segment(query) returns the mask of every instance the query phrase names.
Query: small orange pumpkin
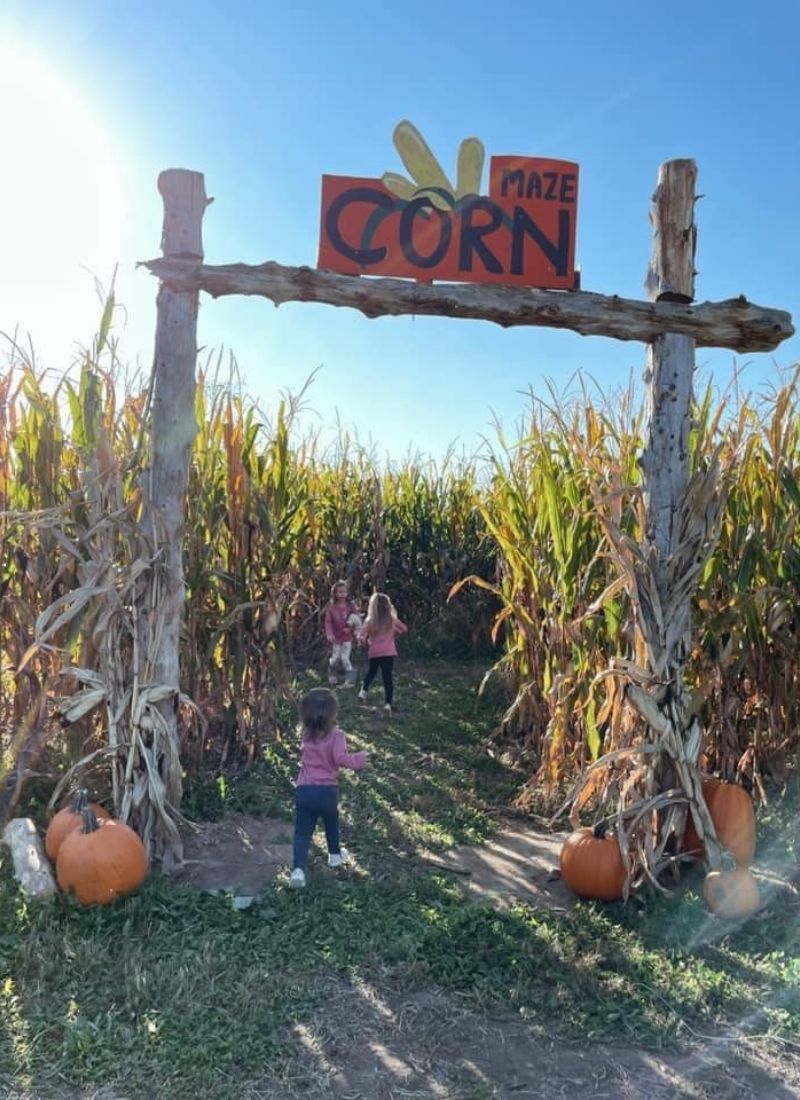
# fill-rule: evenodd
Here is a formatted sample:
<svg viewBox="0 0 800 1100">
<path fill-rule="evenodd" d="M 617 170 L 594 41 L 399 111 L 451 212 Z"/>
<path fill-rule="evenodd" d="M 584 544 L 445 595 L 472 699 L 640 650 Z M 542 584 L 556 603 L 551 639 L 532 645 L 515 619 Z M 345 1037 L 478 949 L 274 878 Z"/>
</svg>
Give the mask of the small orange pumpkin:
<svg viewBox="0 0 800 1100">
<path fill-rule="evenodd" d="M 593 827 L 581 827 L 569 836 L 562 847 L 560 855 L 560 866 L 562 879 L 575 893 L 584 898 L 611 901 L 622 897 L 627 874 L 616 836 L 607 835 L 607 826 L 604 821 Z"/>
<path fill-rule="evenodd" d="M 760 899 L 758 884 L 749 868 L 740 866 L 728 871 L 712 871 L 706 877 L 704 883 L 704 896 L 709 907 L 716 915 L 728 919 L 742 919 L 750 916 L 759 909 Z"/>
<path fill-rule="evenodd" d="M 53 863 L 56 859 L 60 848 L 67 835 L 82 825 L 81 812 L 88 805 L 98 818 L 108 819 L 112 816 L 105 808 L 94 802 L 88 803 L 88 793 L 84 788 L 76 792 L 69 804 L 65 806 L 56 813 L 49 823 L 45 837 L 45 850 L 48 857 Z"/>
<path fill-rule="evenodd" d="M 108 904 L 135 891 L 145 880 L 148 870 L 148 858 L 145 848 L 137 834 L 124 823 L 111 819 L 98 819 L 88 806 L 82 812 L 82 827 L 70 833 L 63 842 L 59 851 L 56 869 L 59 886 L 66 892 L 71 890 L 82 905 Z"/>
<path fill-rule="evenodd" d="M 741 786 L 708 777 L 702 784 L 703 793 L 721 845 L 726 850 L 730 852 L 739 866 L 748 866 L 752 863 L 756 846 L 756 831 L 755 814 L 752 801 L 749 795 Z M 697 834 L 691 810 L 688 815 L 684 836 L 683 851 L 696 852 L 699 858 L 705 858 L 705 852 Z"/>
</svg>

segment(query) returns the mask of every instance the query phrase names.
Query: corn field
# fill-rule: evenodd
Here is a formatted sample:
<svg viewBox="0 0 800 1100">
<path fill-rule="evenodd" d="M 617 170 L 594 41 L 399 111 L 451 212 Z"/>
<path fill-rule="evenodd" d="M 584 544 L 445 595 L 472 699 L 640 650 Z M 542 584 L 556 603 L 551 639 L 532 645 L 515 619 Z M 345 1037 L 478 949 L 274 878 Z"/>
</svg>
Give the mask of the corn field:
<svg viewBox="0 0 800 1100">
<path fill-rule="evenodd" d="M 639 545 L 644 515 L 638 459 L 642 449 L 645 411 L 632 388 L 608 401 L 601 395 L 545 404 L 530 397 L 531 415 L 522 438 L 511 446 L 502 440 L 491 457 L 491 488 L 481 498 L 482 515 L 497 552 L 498 582 L 474 576 L 466 581 L 489 590 L 502 604 L 493 629 L 502 631 L 505 650 L 494 670 L 503 672 L 514 693 L 497 735 L 510 751 L 528 762 L 531 776 L 519 804 L 551 804 L 590 763 L 642 741 L 641 722 L 625 703 L 621 673 L 642 665 L 641 647 L 618 546 L 609 536 L 610 529 Z M 718 541 L 702 572 L 694 606 L 695 641 L 686 673 L 705 732 L 700 764 L 726 777 L 744 779 L 758 797 L 766 799 L 765 779 L 781 780 L 800 763 L 798 696 L 798 627 L 800 623 L 800 410 L 797 374 L 755 401 L 736 392 L 719 401 L 708 388 L 696 408 L 691 443 L 692 474 L 718 463 L 726 495 Z M 609 785 L 625 779 L 613 769 L 599 769 L 574 809 L 606 799 Z"/>
<path fill-rule="evenodd" d="M 473 571 L 491 576 L 494 558 L 478 505 L 477 464 L 450 456 L 438 463 L 410 460 L 386 470 L 343 432 L 332 446 L 298 427 L 303 395 L 286 398 L 269 418 L 235 385 L 235 373 L 215 362 L 199 373 L 196 403 L 199 429 L 191 462 L 184 557 L 187 592 L 181 687 L 197 709 L 187 716 L 181 759 L 190 777 L 201 767 L 223 768 L 256 757 L 263 742 L 279 735 L 279 703 L 289 693 L 293 669 L 326 659 L 321 615 L 335 579 L 347 578 L 353 597 L 364 606 L 373 589 L 385 589 L 411 628 L 420 652 L 468 656 L 487 651 L 494 601 L 482 591 L 448 605 L 447 596 L 454 583 Z M 106 329 L 75 373 L 55 381 L 36 369 L 35 361 L 17 348 L 0 380 L 0 596 L 2 600 L 0 730 L 6 803 L 14 801 L 23 770 L 47 742 L 61 769 L 78 762 L 99 770 L 93 785 L 101 786 L 107 735 L 101 710 L 82 710 L 96 684 L 84 671 L 97 665 L 99 647 L 108 646 L 110 621 L 96 598 L 109 568 L 130 592 L 142 557 L 135 543 L 136 524 L 141 520 L 149 393 L 125 384 Z M 131 657 L 120 640 L 118 662 Z M 80 687 L 80 705 L 70 702 Z"/>
<path fill-rule="evenodd" d="M 643 517 L 639 471 L 645 412 L 633 387 L 611 399 L 594 390 L 543 402 L 530 396 L 528 422 L 512 442 L 502 437 L 475 459 L 411 460 L 387 468 L 343 432 L 332 445 L 302 427 L 303 392 L 266 415 L 217 361 L 200 370 L 184 554 L 187 595 L 181 683 L 187 701 L 181 757 L 188 776 L 254 759 L 265 741 L 280 735 L 279 709 L 296 668 L 324 660 L 321 614 L 334 580 L 343 576 L 360 603 L 376 588 L 389 592 L 421 653 L 483 657 L 510 700 L 495 739 L 530 775 L 520 802 L 552 804 L 589 762 L 632 743 L 641 733 L 610 668 L 635 659 L 639 640 L 611 528 L 638 541 Z M 77 368 L 58 379 L 38 369 L 33 355 L 14 347 L 0 376 L 0 754 L 0 809 L 8 810 L 31 767 L 53 780 L 76 762 L 96 772 L 94 786 L 101 786 L 109 740 L 102 713 L 89 706 L 92 680 L 78 671 L 93 668 L 109 628 L 96 600 L 100 575 L 128 578 L 119 591 L 136 582 L 135 529 L 141 514 L 149 396 L 147 389 L 125 380 L 109 332 L 108 310 L 99 335 Z M 704 762 L 727 777 L 743 775 L 756 793 L 798 764 L 798 602 L 800 598 L 800 411 L 796 376 L 755 401 L 735 392 L 721 401 L 709 389 L 698 403 L 692 440 L 693 470 L 722 458 L 728 489 L 718 545 L 704 568 L 695 607 L 695 643 L 687 673 L 705 729 Z M 584 804 L 600 794 L 599 780 L 584 790 Z"/>
</svg>

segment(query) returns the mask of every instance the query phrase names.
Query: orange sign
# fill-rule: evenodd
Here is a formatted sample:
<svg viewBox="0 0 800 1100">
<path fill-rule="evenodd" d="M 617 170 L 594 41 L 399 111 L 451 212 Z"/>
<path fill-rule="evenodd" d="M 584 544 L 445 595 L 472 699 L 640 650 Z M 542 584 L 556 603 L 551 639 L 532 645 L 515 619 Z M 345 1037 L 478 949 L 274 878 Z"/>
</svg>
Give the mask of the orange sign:
<svg viewBox="0 0 800 1100">
<path fill-rule="evenodd" d="M 410 123 L 400 123 L 394 140 L 417 185 L 391 173 L 381 179 L 323 176 L 319 267 L 346 274 L 398 276 L 429 282 L 434 280 L 505 284 L 541 288 L 574 289 L 578 286 L 574 263 L 579 165 L 568 161 L 498 155 L 491 159 L 488 196 L 476 195 L 483 161 L 483 148 L 475 138 L 462 143 L 457 186 L 451 186 L 419 134 Z M 470 185 L 474 193 L 463 193 Z"/>
</svg>

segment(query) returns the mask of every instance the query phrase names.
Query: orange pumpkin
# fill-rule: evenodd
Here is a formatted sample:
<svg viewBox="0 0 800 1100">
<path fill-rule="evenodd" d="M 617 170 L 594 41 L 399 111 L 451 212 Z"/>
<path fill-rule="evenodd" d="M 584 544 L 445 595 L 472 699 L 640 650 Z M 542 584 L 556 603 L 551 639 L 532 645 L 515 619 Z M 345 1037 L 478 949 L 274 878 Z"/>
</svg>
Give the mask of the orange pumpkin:
<svg viewBox="0 0 800 1100">
<path fill-rule="evenodd" d="M 89 806 L 98 818 L 108 819 L 112 816 L 105 808 L 98 804 L 88 802 L 88 793 L 84 788 L 75 793 L 70 803 L 57 812 L 51 820 L 47 829 L 45 837 L 45 848 L 47 856 L 54 863 L 63 841 L 73 830 L 80 828 L 82 821 L 81 814 L 83 809 Z"/>
<path fill-rule="evenodd" d="M 741 786 L 711 778 L 702 782 L 703 794 L 722 847 L 731 853 L 738 865 L 747 867 L 752 863 L 756 846 L 756 833 L 755 814 L 751 797 Z M 697 834 L 691 810 L 688 816 L 684 835 L 683 850 L 687 852 L 696 852 L 699 858 L 705 858 L 705 853 Z"/>
<path fill-rule="evenodd" d="M 760 900 L 758 885 L 748 867 L 737 867 L 732 870 L 711 872 L 706 876 L 704 884 L 704 895 L 709 907 L 716 915 L 728 919 L 740 919 L 751 916 L 759 908 Z"/>
<path fill-rule="evenodd" d="M 82 827 L 70 833 L 63 842 L 59 851 L 56 869 L 59 886 L 66 892 L 71 890 L 82 905 L 108 904 L 135 891 L 145 880 L 148 870 L 148 858 L 145 848 L 137 834 L 124 823 L 111 819 L 98 819 L 89 807 L 82 811 Z"/>
<path fill-rule="evenodd" d="M 627 876 L 617 838 L 607 834 L 607 825 L 602 822 L 593 828 L 587 827 L 579 828 L 568 837 L 561 850 L 560 865 L 562 879 L 575 893 L 584 898 L 610 901 L 621 898 Z"/>
</svg>

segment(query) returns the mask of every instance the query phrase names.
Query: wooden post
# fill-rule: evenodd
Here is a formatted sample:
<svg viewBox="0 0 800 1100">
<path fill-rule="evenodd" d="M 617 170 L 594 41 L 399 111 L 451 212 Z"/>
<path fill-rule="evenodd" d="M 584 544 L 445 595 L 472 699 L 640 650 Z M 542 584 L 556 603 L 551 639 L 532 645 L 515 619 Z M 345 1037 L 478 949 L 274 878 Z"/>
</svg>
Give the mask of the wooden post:
<svg viewBox="0 0 800 1100">
<path fill-rule="evenodd" d="M 51 897 L 57 890 L 50 865 L 33 821 L 29 818 L 15 818 L 6 825 L 2 839 L 10 848 L 15 876 L 25 893 L 30 897 L 40 900 Z"/>
<path fill-rule="evenodd" d="M 631 696 L 658 735 L 665 752 L 656 774 L 660 790 L 679 785 L 696 804 L 695 816 L 711 867 L 719 865 L 720 851 L 702 793 L 697 764 L 702 736 L 685 681 L 684 670 L 691 647 L 691 603 L 694 585 L 685 583 L 687 575 L 696 570 L 699 552 L 708 541 L 713 510 L 706 507 L 704 515 L 691 515 L 689 454 L 696 344 L 690 336 L 666 332 L 649 343 L 646 377 L 649 404 L 648 435 L 641 461 L 645 515 L 643 559 L 651 576 L 655 610 L 650 616 L 648 655 L 651 673 L 658 686 L 655 699 L 645 700 L 642 692 L 634 687 Z M 645 284 L 651 301 L 691 302 L 694 296 L 695 255 L 697 234 L 694 220 L 696 165 L 692 160 L 674 160 L 661 165 L 651 212 L 653 250 Z M 713 469 L 706 477 L 706 492 L 715 492 Z"/>
<path fill-rule="evenodd" d="M 683 334 L 665 333 L 648 344 L 646 379 L 649 409 L 647 442 L 640 461 L 643 474 L 646 546 L 655 552 L 652 559 L 662 609 L 667 605 L 667 564 L 677 548 L 679 530 L 679 505 L 689 480 L 689 437 L 695 363 L 695 340 Z M 666 300 L 688 302 L 694 299 L 694 268 L 697 234 L 694 218 L 696 166 L 693 160 L 675 160 L 661 165 L 651 211 L 653 249 L 645 283 L 650 301 Z M 667 667 L 682 671 L 691 627 L 691 605 L 688 599 L 678 610 L 681 617 L 680 630 L 672 629 L 681 639 L 673 652 L 664 654 Z"/>
<path fill-rule="evenodd" d="M 148 786 L 148 799 L 132 808 L 133 825 L 149 843 L 150 853 L 168 869 L 182 861 L 182 843 L 169 811 L 180 806 L 182 788 L 177 719 L 180 684 L 180 637 L 184 606 L 183 546 L 189 461 L 196 432 L 195 399 L 198 299 L 197 290 L 175 289 L 163 281 L 158 291 L 151 424 L 151 461 L 146 487 L 144 529 L 152 544 L 153 563 L 148 594 L 140 609 L 140 662 L 134 692 L 145 690 L 147 684 L 170 689 L 167 697 L 153 702 L 162 719 L 158 777 L 146 772 L 141 776 Z M 164 256 L 202 261 L 202 219 L 208 203 L 202 173 L 175 169 L 162 172 L 157 182 L 164 206 L 162 249 Z"/>
</svg>

